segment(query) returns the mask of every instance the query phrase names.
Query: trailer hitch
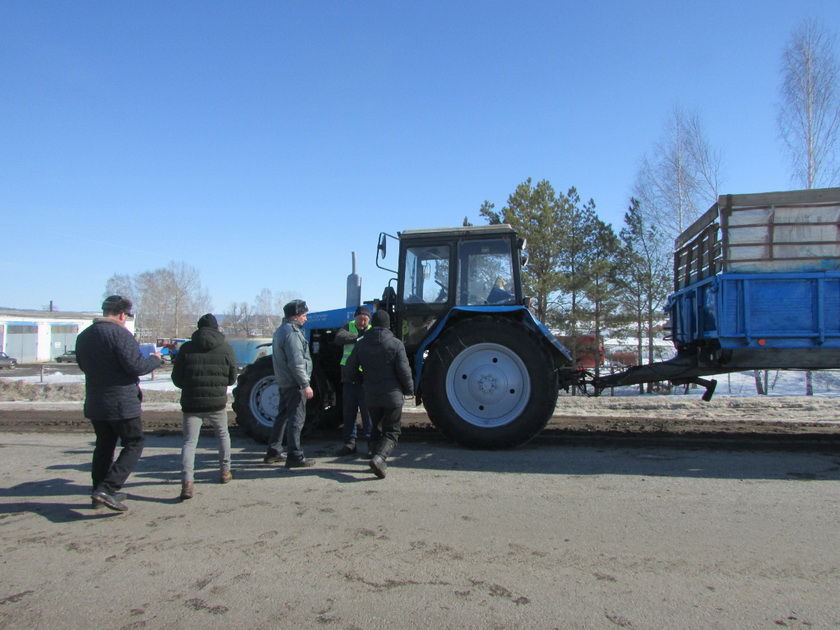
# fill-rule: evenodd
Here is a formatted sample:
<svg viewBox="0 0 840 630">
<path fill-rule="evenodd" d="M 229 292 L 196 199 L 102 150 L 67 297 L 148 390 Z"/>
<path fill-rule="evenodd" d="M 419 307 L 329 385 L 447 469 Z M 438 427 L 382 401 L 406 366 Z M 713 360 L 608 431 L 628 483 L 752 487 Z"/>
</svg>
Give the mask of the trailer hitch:
<svg viewBox="0 0 840 630">
<path fill-rule="evenodd" d="M 701 375 L 715 374 L 720 372 L 720 368 L 699 367 L 696 363 L 694 357 L 677 357 L 668 361 L 631 367 L 622 372 L 596 377 L 588 372 L 579 373 L 576 386 L 583 391 L 587 387 L 591 387 L 595 396 L 600 395 L 603 390 L 614 387 L 664 381 L 668 381 L 675 385 L 695 384 L 704 387 L 705 391 L 701 398 L 705 401 L 711 401 L 717 385 L 717 380 L 701 378 Z"/>
</svg>

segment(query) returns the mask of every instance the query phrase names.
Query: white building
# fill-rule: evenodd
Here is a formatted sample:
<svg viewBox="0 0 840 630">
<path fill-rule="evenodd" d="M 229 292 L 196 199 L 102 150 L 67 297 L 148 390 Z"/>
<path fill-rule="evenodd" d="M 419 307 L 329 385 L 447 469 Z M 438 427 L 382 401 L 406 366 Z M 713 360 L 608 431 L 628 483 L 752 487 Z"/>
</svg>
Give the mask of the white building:
<svg viewBox="0 0 840 630">
<path fill-rule="evenodd" d="M 50 361 L 67 351 L 75 349 L 76 338 L 79 332 L 88 327 L 96 317 L 101 317 L 101 312 L 62 312 L 35 310 L 0 309 L 0 349 L 21 363 Z M 129 331 L 134 333 L 134 320 L 130 320 L 125 323 Z"/>
</svg>

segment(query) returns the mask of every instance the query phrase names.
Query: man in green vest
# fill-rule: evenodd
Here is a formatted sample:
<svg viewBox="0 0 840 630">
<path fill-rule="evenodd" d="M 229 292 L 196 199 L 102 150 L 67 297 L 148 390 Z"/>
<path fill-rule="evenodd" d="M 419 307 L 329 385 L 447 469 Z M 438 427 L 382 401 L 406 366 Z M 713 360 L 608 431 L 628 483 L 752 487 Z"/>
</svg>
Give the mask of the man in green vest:
<svg viewBox="0 0 840 630">
<path fill-rule="evenodd" d="M 360 438 L 368 441 L 368 451 L 370 451 L 370 439 L 372 424 L 364 396 L 363 386 L 354 381 L 354 374 L 347 367 L 347 361 L 358 338 L 371 328 L 370 322 L 371 316 L 370 309 L 363 305 L 357 308 L 354 314 L 354 319 L 345 324 L 335 335 L 334 342 L 343 346 L 343 353 L 340 361 L 343 403 L 342 407 L 343 417 L 343 446 L 335 453 L 339 456 L 355 454 L 357 450 L 356 446 L 357 430 L 356 416 L 358 411 L 361 416 L 362 426 Z"/>
</svg>

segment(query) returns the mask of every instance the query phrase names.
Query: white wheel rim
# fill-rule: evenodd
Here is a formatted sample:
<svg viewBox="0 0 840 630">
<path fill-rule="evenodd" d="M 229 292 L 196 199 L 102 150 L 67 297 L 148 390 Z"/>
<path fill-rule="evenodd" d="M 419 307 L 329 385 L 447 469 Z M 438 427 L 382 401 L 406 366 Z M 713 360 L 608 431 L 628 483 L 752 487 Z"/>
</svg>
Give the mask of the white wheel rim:
<svg viewBox="0 0 840 630">
<path fill-rule="evenodd" d="M 252 416 L 262 425 L 268 427 L 272 427 L 278 412 L 280 399 L 280 390 L 273 376 L 265 376 L 255 383 L 251 391 L 249 399 L 249 406 Z"/>
<path fill-rule="evenodd" d="M 515 420 L 525 408 L 530 398 L 530 379 L 525 364 L 515 352 L 505 346 L 491 343 L 483 343 L 470 346 L 458 355 L 451 363 L 446 376 L 446 394 L 452 408 L 465 422 L 483 428 L 491 428 L 503 426 Z"/>
</svg>

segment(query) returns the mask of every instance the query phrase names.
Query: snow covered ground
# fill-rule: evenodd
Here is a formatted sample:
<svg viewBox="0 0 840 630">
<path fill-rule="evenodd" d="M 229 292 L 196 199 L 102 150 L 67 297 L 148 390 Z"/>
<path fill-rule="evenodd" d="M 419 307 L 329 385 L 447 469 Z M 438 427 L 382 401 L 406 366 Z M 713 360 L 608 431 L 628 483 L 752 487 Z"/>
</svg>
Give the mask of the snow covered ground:
<svg viewBox="0 0 840 630">
<path fill-rule="evenodd" d="M 756 395 L 755 380 L 752 372 L 717 375 L 718 384 L 713 400 L 709 402 L 701 401 L 702 388 L 692 388 L 686 394 L 683 387 L 675 388 L 671 394 L 639 394 L 637 386 L 617 388 L 612 396 L 608 389 L 601 397 L 571 396 L 561 392 L 555 415 L 565 417 L 600 417 L 612 419 L 675 419 L 719 422 L 766 422 L 800 424 L 840 425 L 840 370 L 813 372 L 814 396 L 805 396 L 805 372 L 773 370 L 768 373 L 769 396 Z M 83 393 L 80 389 L 84 377 L 50 369 L 43 376 L 44 387 L 36 399 L 24 394 L 15 395 L 0 386 L 0 409 L 27 408 L 34 405 L 41 409 L 79 406 Z M 179 410 L 177 388 L 172 384 L 169 370 L 159 370 L 155 374 L 141 377 L 141 387 L 150 394 L 143 403 L 146 409 Z M 17 381 L 37 385 L 42 382 L 40 376 L 4 376 L 0 381 Z M 423 412 L 422 407 L 416 408 L 407 401 L 405 412 Z M 69 388 L 60 387 L 71 383 Z M 150 392 L 161 392 L 157 396 Z"/>
<path fill-rule="evenodd" d="M 718 381 L 715 397 L 730 396 L 736 397 L 757 396 L 755 379 L 752 371 L 704 377 Z M 805 371 L 770 370 L 768 374 L 768 391 L 770 396 L 805 396 Z M 815 396 L 826 397 L 840 397 L 840 370 L 812 371 L 813 392 Z M 84 376 L 77 374 L 65 374 L 60 369 L 54 370 L 45 370 L 43 378 L 39 375 L 18 377 L 5 372 L 1 378 L 31 383 L 59 384 L 70 383 L 84 383 Z M 177 391 L 173 384 L 168 370 L 161 370 L 140 378 L 141 386 L 144 390 L 166 391 Z M 614 396 L 639 396 L 638 386 L 629 386 L 614 389 Z M 698 397 L 703 391 L 699 388 L 694 388 L 685 393 L 683 387 L 678 387 L 668 396 L 681 396 Z M 608 390 L 604 395 L 612 395 Z"/>
</svg>

